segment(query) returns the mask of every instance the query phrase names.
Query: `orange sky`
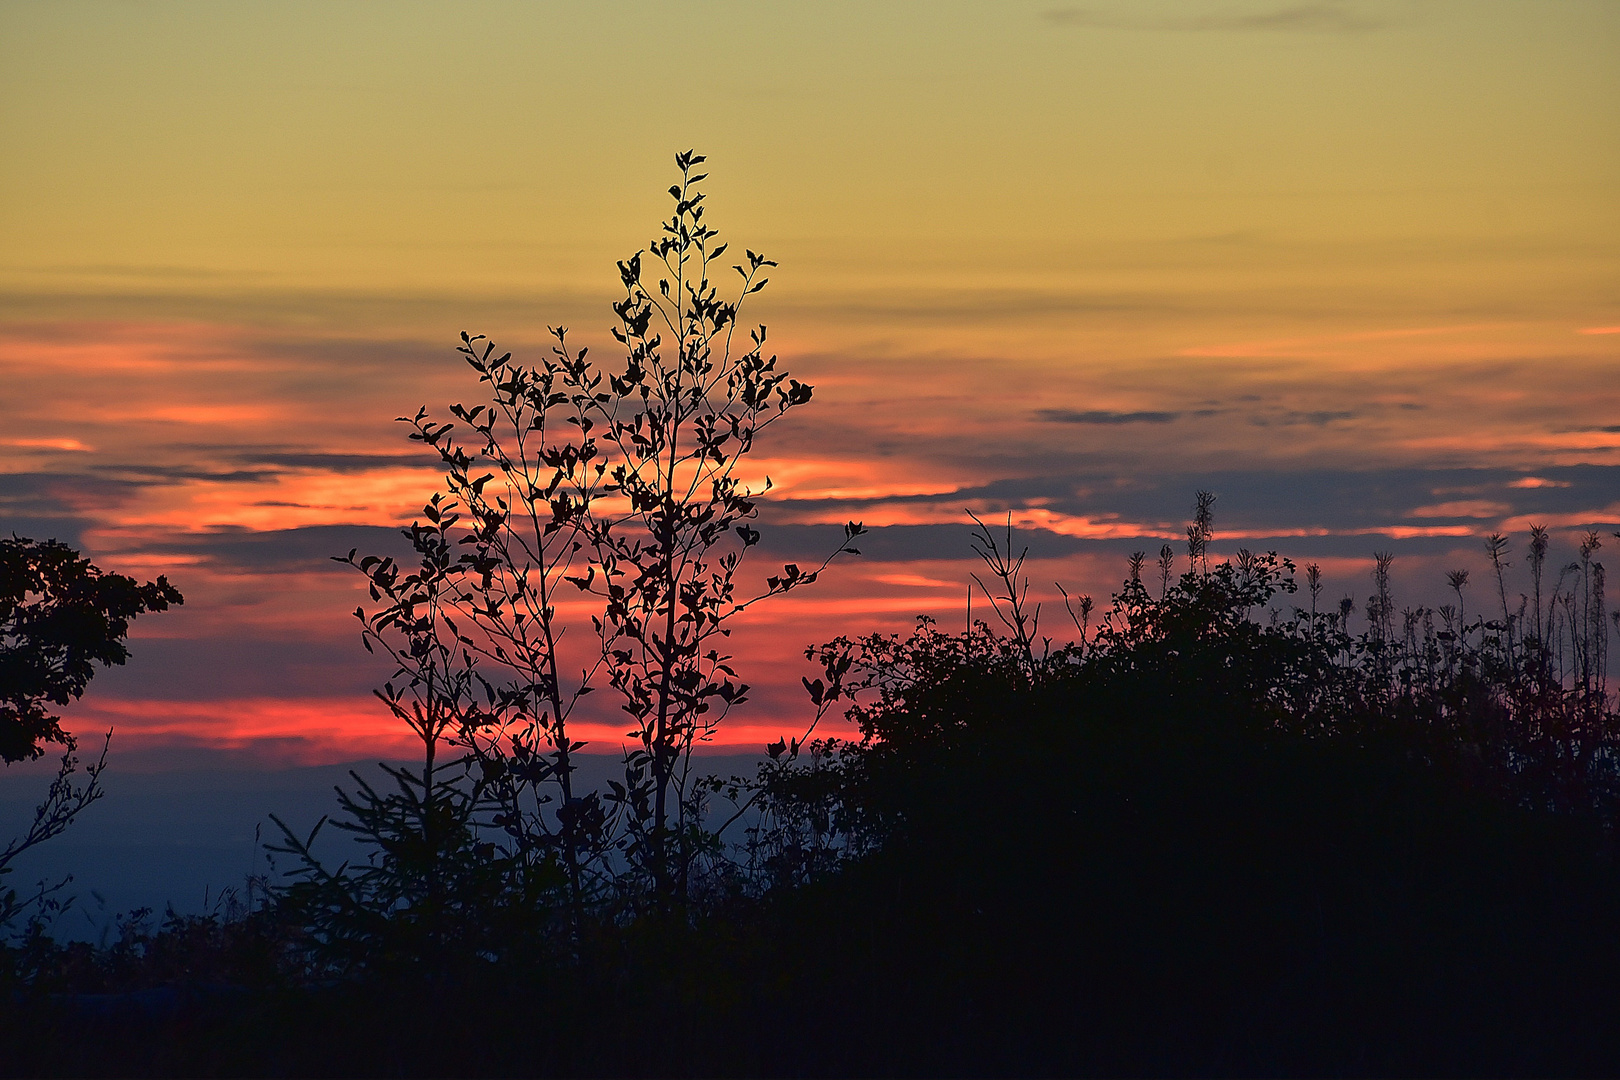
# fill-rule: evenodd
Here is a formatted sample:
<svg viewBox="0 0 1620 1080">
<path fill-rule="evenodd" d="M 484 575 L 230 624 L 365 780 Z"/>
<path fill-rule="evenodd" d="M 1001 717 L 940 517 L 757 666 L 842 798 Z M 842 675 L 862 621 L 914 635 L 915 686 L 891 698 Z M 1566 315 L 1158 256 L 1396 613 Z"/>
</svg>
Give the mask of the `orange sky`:
<svg viewBox="0 0 1620 1080">
<path fill-rule="evenodd" d="M 1246 544 L 1322 561 L 1334 589 L 1364 595 L 1369 552 L 1389 548 L 1411 598 L 1435 595 L 1443 569 L 1480 562 L 1479 537 L 1544 521 L 1562 532 L 1620 524 L 1620 8 L 1610 3 L 1208 3 L 776 5 L 14 3 L 0 10 L 0 241 L 0 527 L 74 541 L 110 570 L 171 576 L 189 597 L 185 609 L 139 623 L 134 664 L 99 678 L 76 714 L 86 726 L 115 720 L 127 746 L 183 741 L 316 761 L 387 752 L 392 744 L 351 624 L 356 584 L 324 556 L 387 543 L 435 482 L 392 418 L 471 395 L 452 346 L 463 328 L 530 350 L 559 322 L 605 350 L 614 265 L 653 235 L 677 148 L 709 154 L 712 217 L 726 236 L 782 263 L 756 307 L 788 369 L 817 386 L 816 400 L 759 447 L 757 467 L 777 484 L 759 568 L 820 549 L 822 526 L 856 517 L 875 529 L 862 559 L 753 621 L 738 645 L 760 694 L 729 736 L 748 746 L 802 721 L 794 656 L 810 640 L 902 626 L 917 612 L 959 622 L 970 561 L 964 511 L 1012 516 L 1031 548 L 1037 589 L 1109 592 L 1128 552 L 1178 536 L 1197 487 L 1217 491 L 1217 547 Z"/>
</svg>

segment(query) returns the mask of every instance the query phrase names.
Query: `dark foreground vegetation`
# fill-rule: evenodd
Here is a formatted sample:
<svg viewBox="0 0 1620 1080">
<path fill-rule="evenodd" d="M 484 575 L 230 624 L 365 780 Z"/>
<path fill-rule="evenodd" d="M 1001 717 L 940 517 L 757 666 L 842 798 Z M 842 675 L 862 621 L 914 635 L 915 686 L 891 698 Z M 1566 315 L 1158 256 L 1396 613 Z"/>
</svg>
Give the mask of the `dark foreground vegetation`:
<svg viewBox="0 0 1620 1080">
<path fill-rule="evenodd" d="M 1042 633 L 1011 530 L 977 534 L 992 624 L 951 636 L 925 620 L 907 637 L 843 638 L 808 651 L 814 719 L 839 710 L 860 724 L 860 740 L 783 739 L 752 777 L 706 778 L 695 749 L 749 692 L 723 651 L 728 620 L 754 603 L 812 583 L 823 568 L 784 567 L 749 597 L 737 571 L 758 540 L 756 497 L 733 471 L 760 431 L 812 396 L 765 355 L 763 326 L 732 353 L 738 310 L 772 263 L 749 251 L 736 301 L 719 300 L 708 270 L 725 249 L 703 221 L 697 155 L 685 154 L 663 235 L 620 268 L 622 366 L 600 370 L 559 331 L 553 357 L 526 367 L 477 337 L 461 343 L 485 402 L 406 421 L 445 468 L 445 487 L 408 531 L 415 563 L 349 553 L 374 606 L 357 611 L 365 645 L 396 663 L 378 698 L 422 740 L 422 765 L 354 779 L 330 823 L 368 845 L 368 862 L 332 867 L 320 860 L 319 833 L 281 835 L 281 870 L 215 916 L 131 917 L 110 947 L 59 943 L 46 932 L 56 893 L 10 901 L 13 934 L 0 960 L 2 1069 L 20 1075 L 1058 1075 L 1593 1074 L 1620 1064 L 1620 870 L 1614 863 L 1620 792 L 1620 720 L 1606 683 L 1609 624 L 1595 533 L 1560 570 L 1543 529 L 1517 554 L 1493 536 L 1488 601 L 1475 612 L 1466 573 L 1452 574 L 1453 606 L 1399 608 L 1379 555 L 1368 598 L 1325 605 L 1320 571 L 1249 551 L 1213 560 L 1213 497 L 1201 493 L 1185 549 L 1136 556 L 1107 610 L 1077 597 L 1060 647 Z M 632 739 L 621 782 L 578 791 L 571 722 L 597 690 L 621 710 Z M 832 556 L 852 554 L 863 529 L 851 522 Z"/>
<path fill-rule="evenodd" d="M 1205 567 L 1195 545 L 1191 565 L 1157 594 L 1134 573 L 1103 620 L 1065 650 L 1044 650 L 1001 590 L 1011 632 L 948 636 L 923 623 L 911 637 L 836 641 L 815 654 L 828 670 L 814 696 L 852 706 L 865 741 L 781 748 L 749 785 L 764 808 L 738 851 L 708 860 L 679 905 L 598 903 L 580 920 L 561 877 L 549 899 L 458 885 L 453 904 L 400 904 L 343 934 L 298 890 L 228 918 L 175 918 L 103 950 L 26 940 L 8 953 L 7 1067 L 13 1073 L 469 1074 L 1583 1074 L 1612 1072 L 1620 1050 L 1620 878 L 1612 859 L 1617 719 L 1597 669 L 1580 667 L 1581 649 L 1599 649 L 1590 550 L 1553 598 L 1551 620 L 1578 617 L 1555 635 L 1526 608 L 1497 619 L 1380 608 L 1352 635 L 1350 611 L 1267 613 L 1291 581 L 1288 564 L 1264 555 Z"/>
</svg>

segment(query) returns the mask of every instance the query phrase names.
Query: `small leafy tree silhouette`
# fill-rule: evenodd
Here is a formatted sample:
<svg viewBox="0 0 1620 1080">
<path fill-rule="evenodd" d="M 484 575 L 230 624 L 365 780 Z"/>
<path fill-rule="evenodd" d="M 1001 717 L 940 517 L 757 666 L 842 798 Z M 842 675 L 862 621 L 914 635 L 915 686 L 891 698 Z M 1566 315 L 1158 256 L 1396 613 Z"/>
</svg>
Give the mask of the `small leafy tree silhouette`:
<svg viewBox="0 0 1620 1080">
<path fill-rule="evenodd" d="M 0 879 L 18 854 L 62 832 L 80 812 L 103 794 L 98 781 L 106 761 L 106 742 L 97 760 L 79 773 L 76 741 L 50 709 L 82 697 L 97 665 L 122 665 L 130 655 L 124 643 L 132 618 L 183 603 L 182 594 L 163 577 L 144 584 L 124 575 L 105 573 L 69 546 L 54 540 L 37 541 L 14 535 L 0 540 L 0 760 L 7 764 L 40 758 L 49 744 L 64 750 L 59 771 L 27 830 L 0 849 Z M 15 892 L 0 892 L 0 926 L 17 913 Z"/>
<path fill-rule="evenodd" d="M 459 351 L 485 388 L 484 402 L 450 406 L 448 421 L 417 411 L 410 437 L 438 453 L 446 482 L 406 533 L 420 562 L 415 568 L 352 551 L 342 560 L 365 573 L 376 609 L 357 609 L 366 648 L 389 655 L 397 671 L 377 695 L 423 741 L 424 769 L 392 771 L 401 793 L 393 815 L 357 814 L 385 799 L 364 786 L 345 826 L 376 842 L 405 815 L 428 851 L 470 842 L 469 821 L 496 827 L 512 867 L 561 869 L 577 913 L 604 886 L 666 910 L 687 897 L 696 860 L 719 845 L 704 829 L 691 753 L 749 693 L 723 648 L 731 620 L 754 603 L 807 585 L 864 530 L 850 522 L 842 542 L 813 570 L 788 563 L 751 593 L 738 580 L 745 554 L 759 542 L 757 499 L 772 485 L 752 485 L 740 469 L 760 433 L 813 395 L 767 354 L 763 324 L 739 334 L 739 312 L 775 263 L 751 251 L 735 265 L 735 290 L 721 297 L 724 245 L 705 217 L 701 154 L 678 153 L 679 182 L 669 189 L 674 209 L 649 247 L 617 265 L 624 296 L 613 305 L 623 357 L 611 369 L 600 367 L 559 328 L 549 357 L 527 366 L 482 337 L 463 334 Z M 632 727 L 623 776 L 604 793 L 580 791 L 574 757 L 585 745 L 570 732 L 587 694 L 612 689 Z M 438 754 L 443 745 L 455 749 L 451 774 L 469 776 L 469 787 L 445 782 Z M 284 848 L 307 862 L 309 843 L 287 834 Z"/>
</svg>

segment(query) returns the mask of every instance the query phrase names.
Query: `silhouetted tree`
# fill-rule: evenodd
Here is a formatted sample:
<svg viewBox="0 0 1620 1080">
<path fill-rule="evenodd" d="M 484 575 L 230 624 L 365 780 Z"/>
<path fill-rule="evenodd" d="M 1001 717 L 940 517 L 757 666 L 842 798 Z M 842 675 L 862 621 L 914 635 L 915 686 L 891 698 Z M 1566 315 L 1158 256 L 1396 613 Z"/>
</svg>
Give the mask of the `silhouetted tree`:
<svg viewBox="0 0 1620 1080">
<path fill-rule="evenodd" d="M 484 387 L 484 402 L 452 405 L 446 422 L 422 409 L 406 421 L 446 467 L 445 485 L 406 533 L 419 562 L 413 567 L 352 551 L 343 561 L 365 573 L 376 609 L 357 609 L 366 648 L 390 656 L 397 670 L 377 695 L 422 741 L 421 771 L 390 770 L 398 793 L 345 796 L 346 827 L 379 846 L 384 863 L 428 891 L 416 899 L 361 872 L 347 881 L 395 911 L 433 902 L 435 875 L 488 828 L 498 841 L 476 863 L 509 868 L 511 882 L 565 882 L 576 917 L 590 902 L 607 899 L 668 909 L 687 898 L 702 859 L 718 850 L 705 826 L 690 754 L 748 693 L 723 647 L 732 619 L 757 601 L 808 585 L 861 529 L 851 522 L 844 542 L 814 569 L 786 565 L 751 591 L 738 578 L 746 553 L 759 542 L 757 500 L 771 485 L 749 486 L 739 468 L 762 432 L 813 393 L 768 355 L 763 324 L 738 334 L 739 312 L 775 263 L 751 251 L 735 266 L 735 291 L 722 298 L 725 245 L 705 218 L 700 154 L 679 153 L 672 213 L 648 248 L 617 264 L 624 297 L 613 305 L 622 360 L 600 367 L 556 328 L 550 357 L 525 365 L 480 336 L 463 335 L 459 351 Z M 588 694 L 612 690 L 635 744 L 607 793 L 579 791 L 573 757 L 584 745 L 569 730 Z M 287 835 L 284 847 L 302 861 L 308 882 L 325 881 L 304 840 Z M 430 867 L 404 861 L 405 849 L 424 852 Z"/>
<path fill-rule="evenodd" d="M 72 548 L 55 540 L 37 541 L 15 536 L 0 539 L 0 759 L 7 764 L 40 758 L 49 745 L 64 749 L 59 771 L 27 830 L 0 850 L 0 877 L 20 853 L 62 832 L 77 814 L 102 794 L 98 782 L 106 757 L 105 743 L 97 761 L 79 773 L 76 741 L 50 706 L 64 706 L 83 695 L 97 665 L 121 665 L 130 657 L 125 641 L 132 618 L 183 603 L 183 596 L 162 576 L 145 584 L 119 574 L 104 573 Z M 11 914 L 16 895 L 9 891 L 0 897 L 0 914 Z"/>
</svg>

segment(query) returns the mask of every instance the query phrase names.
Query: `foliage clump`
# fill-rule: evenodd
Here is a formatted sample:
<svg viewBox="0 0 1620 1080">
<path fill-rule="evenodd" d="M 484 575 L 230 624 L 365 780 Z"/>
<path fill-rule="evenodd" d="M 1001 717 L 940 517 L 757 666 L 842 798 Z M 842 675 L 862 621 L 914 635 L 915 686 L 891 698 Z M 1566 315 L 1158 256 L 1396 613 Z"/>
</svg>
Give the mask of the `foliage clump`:
<svg viewBox="0 0 1620 1080">
<path fill-rule="evenodd" d="M 1517 606 L 1508 602 L 1507 539 L 1488 537 L 1500 616 L 1465 612 L 1466 571 L 1449 574 L 1457 604 L 1398 608 L 1390 590 L 1391 555 L 1375 556 L 1372 591 L 1359 630 L 1353 598 L 1324 610 L 1320 567 L 1306 566 L 1308 606 L 1278 603 L 1298 594 L 1295 564 L 1275 553 L 1238 552 L 1233 559 L 1210 563 L 1213 497 L 1201 492 L 1181 574 L 1172 547 L 1160 551 L 1157 594 L 1143 576 L 1146 553 L 1132 555 L 1127 578 L 1095 625 L 1090 596 L 1067 608 L 1079 637 L 1060 647 L 1037 635 L 1039 610 L 1030 610 L 1010 528 L 1000 540 L 980 523 L 976 547 L 995 585 L 979 584 L 1003 632 L 982 621 L 965 634 L 949 635 L 924 618 L 912 634 L 841 638 L 805 653 L 826 671 L 811 692 L 820 711 L 840 699 L 862 732 L 859 741 L 820 740 L 765 767 L 756 790 L 773 817 L 763 833 L 776 846 L 813 846 L 812 863 L 873 850 L 898 818 L 886 806 L 920 762 L 977 747 L 988 754 L 1004 752 L 1014 742 L 1066 736 L 1030 728 L 1029 715 L 1059 713 L 1070 730 L 1103 724 L 1134 740 L 1172 722 L 1203 738 L 1322 740 L 1363 750 L 1377 746 L 1457 776 L 1510 805 L 1595 820 L 1612 830 L 1620 813 L 1620 712 L 1606 682 L 1608 626 L 1599 535 L 1590 532 L 1544 596 L 1548 532 L 1534 527 L 1529 544 L 1531 579 Z"/>
<path fill-rule="evenodd" d="M 0 761 L 7 765 L 40 758 L 48 745 L 61 748 L 63 756 L 56 775 L 26 830 L 0 848 L 0 882 L 8 874 L 17 855 L 59 834 L 103 792 L 98 780 L 105 765 L 109 731 L 98 759 L 80 771 L 76 737 L 65 730 L 51 706 L 64 706 L 83 696 L 97 666 L 123 665 L 130 656 L 125 642 L 133 618 L 183 603 L 182 594 L 163 576 L 144 584 L 124 575 L 104 572 L 67 545 L 55 540 L 37 541 L 15 535 L 0 538 Z M 5 928 L 32 907 L 37 915 L 55 890 L 43 887 L 33 899 L 20 899 L 14 889 L 0 889 L 0 928 Z"/>
<path fill-rule="evenodd" d="M 73 749 L 74 741 L 48 706 L 63 706 L 82 696 L 98 665 L 122 665 L 130 656 L 124 643 L 132 619 L 182 602 L 181 594 L 162 576 L 144 585 L 124 575 L 105 573 L 66 545 L 53 540 L 36 541 L 14 536 L 0 539 L 0 759 L 7 763 L 40 758 L 48 744 Z"/>
</svg>

